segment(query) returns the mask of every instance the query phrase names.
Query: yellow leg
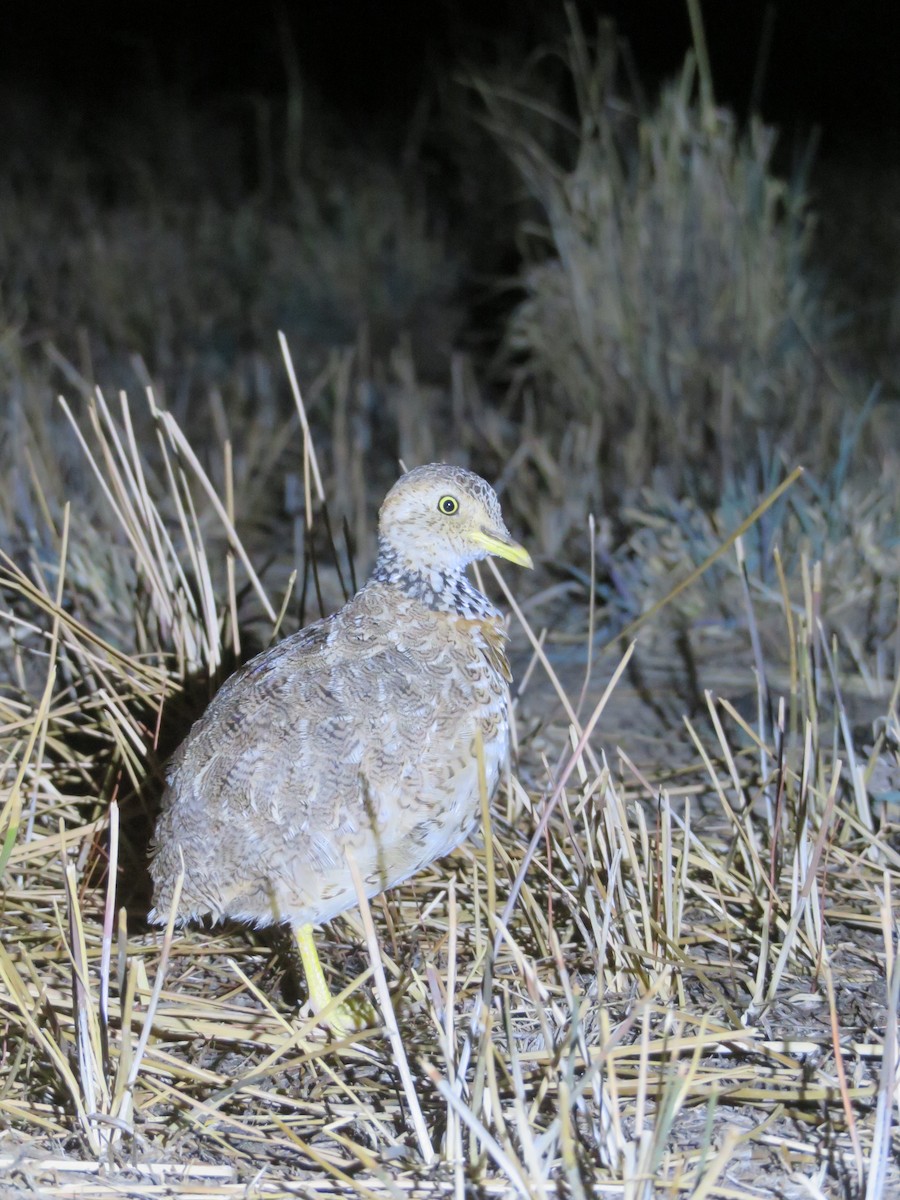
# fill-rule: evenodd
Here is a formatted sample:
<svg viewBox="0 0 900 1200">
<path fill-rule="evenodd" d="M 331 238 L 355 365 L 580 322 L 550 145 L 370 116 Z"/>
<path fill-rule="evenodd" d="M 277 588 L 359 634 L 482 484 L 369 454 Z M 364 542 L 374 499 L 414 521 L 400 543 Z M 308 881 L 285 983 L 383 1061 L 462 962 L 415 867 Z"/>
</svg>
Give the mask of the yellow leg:
<svg viewBox="0 0 900 1200">
<path fill-rule="evenodd" d="M 310 1003 L 314 1012 L 319 1013 L 332 999 L 315 944 L 312 925 L 307 924 L 297 928 L 295 932 L 296 939 L 307 983 Z"/>
<path fill-rule="evenodd" d="M 310 1004 L 316 1015 L 330 1005 L 330 1010 L 324 1021 L 337 1036 L 345 1036 L 377 1024 L 377 1015 L 371 1005 L 362 998 L 354 998 L 339 1004 L 335 1004 L 327 983 L 314 940 L 313 927 L 308 924 L 298 927 L 294 932 L 307 983 Z"/>
</svg>

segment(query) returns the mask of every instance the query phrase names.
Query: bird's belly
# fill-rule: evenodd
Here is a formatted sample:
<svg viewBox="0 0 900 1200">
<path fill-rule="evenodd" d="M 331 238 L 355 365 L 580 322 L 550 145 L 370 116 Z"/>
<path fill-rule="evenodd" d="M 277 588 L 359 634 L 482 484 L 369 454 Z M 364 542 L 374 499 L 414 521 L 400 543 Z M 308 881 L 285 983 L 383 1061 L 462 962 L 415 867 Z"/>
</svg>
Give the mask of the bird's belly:
<svg viewBox="0 0 900 1200">
<path fill-rule="evenodd" d="M 294 856 L 287 851 L 273 874 L 272 884 L 281 918 L 295 924 L 307 921 L 322 923 L 357 903 L 357 895 L 346 859 L 353 858 L 369 898 L 399 884 L 429 864 L 451 852 L 469 836 L 480 819 L 482 799 L 479 767 L 473 739 L 451 764 L 445 759 L 439 771 L 428 756 L 413 763 L 397 764 L 392 779 L 367 780 L 362 804 L 355 797 L 331 837 L 321 833 L 318 847 L 307 842 Z M 488 801 L 496 790 L 508 743 L 508 726 L 504 710 L 484 748 L 485 780 Z M 316 865 L 311 869 L 310 850 Z"/>
</svg>

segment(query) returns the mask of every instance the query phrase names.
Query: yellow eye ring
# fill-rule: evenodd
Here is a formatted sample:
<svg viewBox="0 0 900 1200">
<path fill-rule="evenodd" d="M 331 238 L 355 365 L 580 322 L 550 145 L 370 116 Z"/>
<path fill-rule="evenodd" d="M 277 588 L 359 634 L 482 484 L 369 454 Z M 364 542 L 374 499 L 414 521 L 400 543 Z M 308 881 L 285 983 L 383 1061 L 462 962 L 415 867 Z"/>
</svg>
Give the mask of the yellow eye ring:
<svg viewBox="0 0 900 1200">
<path fill-rule="evenodd" d="M 455 515 L 459 509 L 459 501 L 454 497 L 450 495 L 443 495 L 438 502 L 438 510 L 445 515 Z"/>
</svg>

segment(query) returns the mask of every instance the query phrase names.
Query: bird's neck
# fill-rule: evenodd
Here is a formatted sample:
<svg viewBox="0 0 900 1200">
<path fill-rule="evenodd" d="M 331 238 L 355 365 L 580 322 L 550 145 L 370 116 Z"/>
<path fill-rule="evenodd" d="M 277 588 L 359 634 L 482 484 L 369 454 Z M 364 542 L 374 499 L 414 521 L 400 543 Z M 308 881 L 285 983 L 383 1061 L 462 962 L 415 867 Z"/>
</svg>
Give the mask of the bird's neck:
<svg viewBox="0 0 900 1200">
<path fill-rule="evenodd" d="M 481 592 L 471 584 L 462 566 L 455 569 L 437 568 L 427 569 L 404 560 L 392 547 L 381 545 L 370 579 L 371 583 L 379 583 L 399 590 L 404 594 L 420 602 L 433 611 L 457 614 L 471 620 L 482 620 L 498 618 L 502 615 Z"/>
</svg>

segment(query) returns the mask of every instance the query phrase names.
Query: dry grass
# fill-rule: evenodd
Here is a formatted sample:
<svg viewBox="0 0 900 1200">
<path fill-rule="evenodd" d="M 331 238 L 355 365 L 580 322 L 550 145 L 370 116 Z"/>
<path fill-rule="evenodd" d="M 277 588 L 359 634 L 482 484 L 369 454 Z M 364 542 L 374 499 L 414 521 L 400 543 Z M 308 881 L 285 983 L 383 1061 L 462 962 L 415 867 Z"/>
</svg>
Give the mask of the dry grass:
<svg viewBox="0 0 900 1200">
<path fill-rule="evenodd" d="M 517 640 L 530 643 L 535 659 L 519 697 L 518 764 L 485 820 L 483 846 L 468 846 L 376 904 L 362 934 L 334 927 L 329 955 L 340 988 L 384 975 L 374 994 L 394 1042 L 381 1031 L 332 1044 L 284 1001 L 272 973 L 272 952 L 241 929 L 147 931 L 136 887 L 163 742 L 184 727 L 185 683 L 215 678 L 236 648 L 242 603 L 272 632 L 283 617 L 283 596 L 268 593 L 241 541 L 232 474 L 217 489 L 171 416 L 153 408 L 157 446 L 137 445 L 127 404 L 114 415 L 99 397 L 74 421 L 109 506 L 105 537 L 133 567 L 121 590 L 100 604 L 108 564 L 94 561 L 91 531 L 66 511 L 51 555 L 3 565 L 5 657 L 22 686 L 5 689 L 2 702 L 4 935 L 0 955 L 4 1052 L 1 1101 L 8 1194 L 36 1185 L 43 1195 L 244 1195 L 523 1195 L 758 1195 L 761 1181 L 788 1194 L 880 1195 L 896 1173 L 890 1140 L 897 1099 L 897 883 L 896 792 L 882 783 L 898 765 L 896 629 L 848 656 L 823 612 L 830 566 L 799 559 L 800 571 L 771 588 L 740 553 L 733 571 L 748 637 L 762 671 L 776 622 L 789 667 L 783 689 L 760 685 L 757 712 L 747 719 L 723 693 L 706 695 L 706 716 L 669 729 L 670 756 L 643 763 L 603 738 L 634 653 L 599 661 L 609 686 L 586 702 L 557 678 L 554 647 L 514 601 Z M 841 696 L 860 685 L 887 716 L 874 746 L 861 750 Z M 544 678 L 567 715 L 558 736 L 529 734 L 530 694 Z M 304 440 L 302 487 L 312 512 L 320 469 L 311 435 Z M 583 606 L 585 660 L 605 609 Z M 659 554 L 680 526 L 657 519 Z"/>
<path fill-rule="evenodd" d="M 141 388 L 152 380 L 158 399 L 190 426 L 190 409 L 217 389 L 230 412 L 280 408 L 268 371 L 273 330 L 286 329 L 308 379 L 325 368 L 332 347 L 353 345 L 362 325 L 382 356 L 405 334 L 416 347 L 418 361 L 445 366 L 461 317 L 455 301 L 461 263 L 449 252 L 443 224 L 430 218 L 414 146 L 405 167 L 360 144 L 319 112 L 314 96 L 303 95 L 303 140 L 260 114 L 261 128 L 249 129 L 246 95 L 226 120 L 207 111 L 156 111 L 151 95 L 143 112 L 97 115 L 92 156 L 55 121 L 25 126 L 19 151 L 0 183 L 0 387 L 15 398 L 29 375 L 51 380 L 54 389 Z M 15 116 L 0 99 L 0 120 L 11 125 Z"/>
<path fill-rule="evenodd" d="M 772 170 L 777 133 L 754 118 L 743 132 L 732 112 L 714 105 L 704 65 L 690 55 L 679 78 L 665 86 L 655 106 L 623 99 L 614 32 L 602 29 L 595 44 L 588 40 L 572 5 L 567 7 L 570 30 L 565 46 L 536 58 L 509 84 L 475 80 L 484 122 L 517 172 L 529 202 L 517 231 L 524 262 L 514 282 L 520 298 L 506 325 L 505 360 L 519 388 L 545 398 L 546 431 L 574 419 L 596 426 L 605 498 L 665 471 L 666 487 L 678 495 L 686 490 L 710 503 L 739 469 L 738 447 L 776 446 L 787 458 L 817 461 L 832 452 L 841 430 L 834 422 L 854 389 L 828 363 L 831 322 L 808 262 L 814 224 L 801 173 L 789 184 Z M 575 96 L 575 106 L 553 98 L 553 79 L 557 96 Z"/>
</svg>

